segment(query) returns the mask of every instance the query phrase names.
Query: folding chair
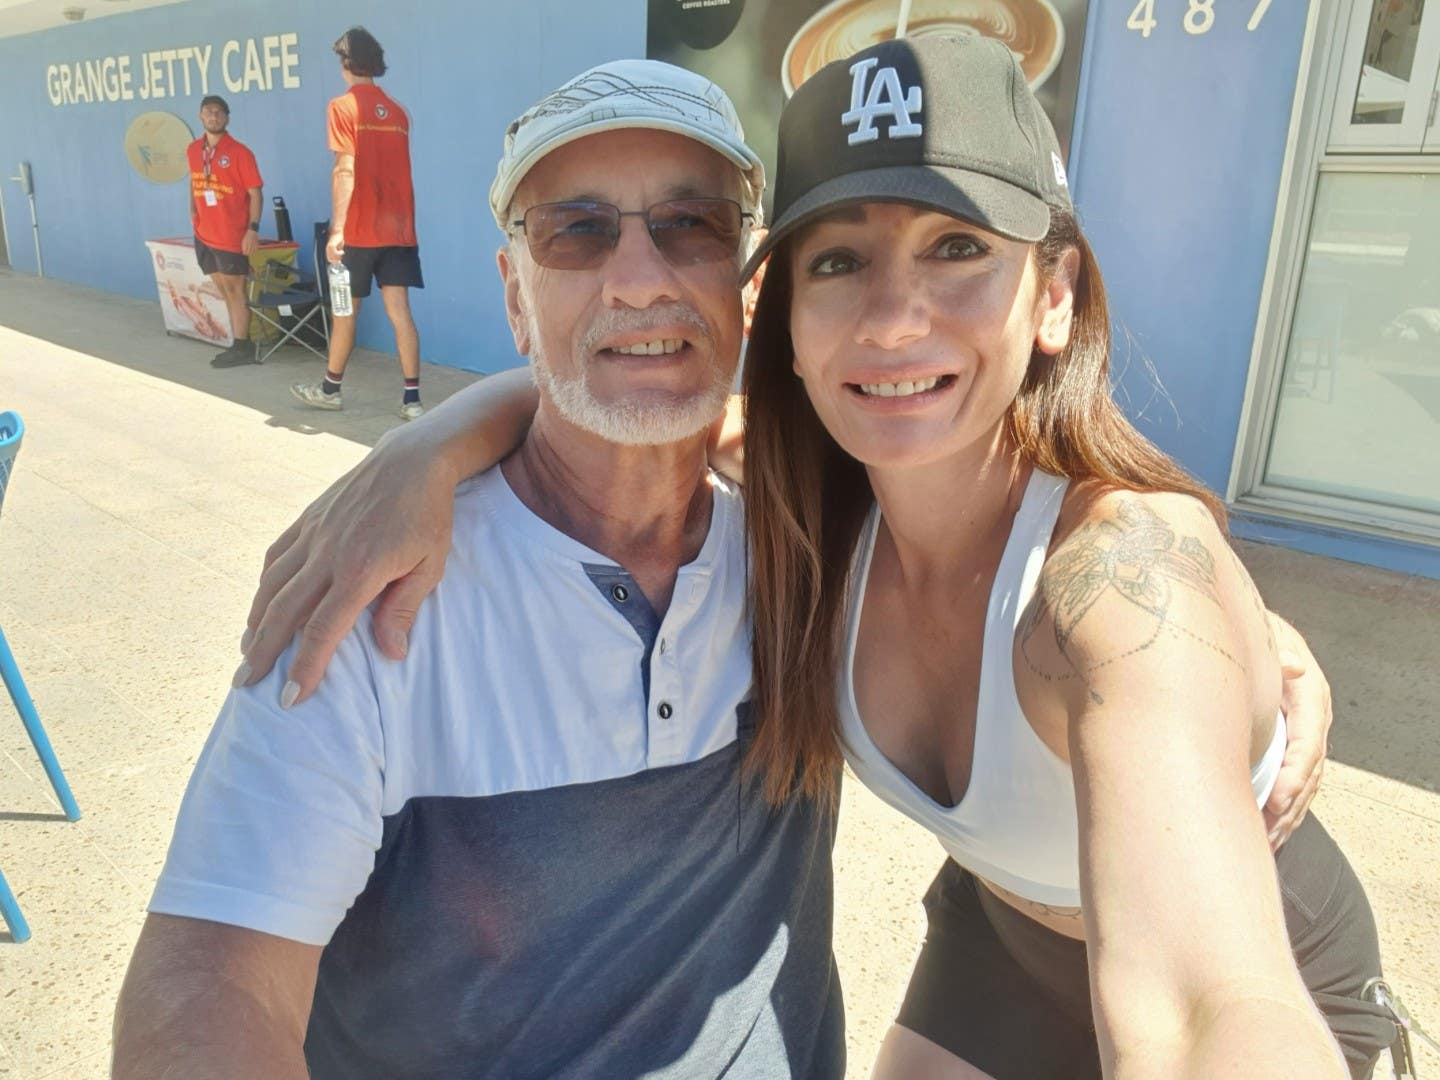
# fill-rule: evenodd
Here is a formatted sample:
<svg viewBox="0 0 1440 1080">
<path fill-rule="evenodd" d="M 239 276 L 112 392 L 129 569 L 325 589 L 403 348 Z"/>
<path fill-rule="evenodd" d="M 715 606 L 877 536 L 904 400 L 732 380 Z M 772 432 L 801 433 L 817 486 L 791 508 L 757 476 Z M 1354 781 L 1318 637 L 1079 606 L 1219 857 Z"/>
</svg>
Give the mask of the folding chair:
<svg viewBox="0 0 1440 1080">
<path fill-rule="evenodd" d="M 78 820 L 81 814 L 21 676 L 5 636 L 0 631 L 0 673 L 59 802 L 70 822 Z M 24 434 L 24 424 L 14 411 L 0 412 L 0 507 L 3 507 L 4 496 Z M 31 935 L 8 884 L 0 874 L 0 914 L 10 928 L 14 940 L 21 943 Z"/>
<path fill-rule="evenodd" d="M 279 336 L 270 343 L 254 342 L 256 361 L 262 363 L 280 347 L 292 341 L 328 362 L 328 354 L 315 347 L 303 334 L 318 334 L 328 351 L 329 335 L 329 309 L 328 282 L 322 270 L 324 241 L 320 240 L 312 255 L 312 275 L 307 275 L 279 261 L 268 260 L 252 280 L 247 300 L 251 314 L 276 331 Z M 287 325 L 270 315 L 273 310 L 283 319 L 293 320 Z M 328 222 L 323 225 L 328 238 Z"/>
</svg>

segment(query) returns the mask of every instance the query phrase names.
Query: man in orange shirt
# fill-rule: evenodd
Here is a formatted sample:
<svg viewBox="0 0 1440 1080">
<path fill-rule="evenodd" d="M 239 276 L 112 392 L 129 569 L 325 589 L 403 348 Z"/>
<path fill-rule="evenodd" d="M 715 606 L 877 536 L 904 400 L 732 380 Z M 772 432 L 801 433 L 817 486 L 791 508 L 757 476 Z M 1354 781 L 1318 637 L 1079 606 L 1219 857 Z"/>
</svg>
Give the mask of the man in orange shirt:
<svg viewBox="0 0 1440 1080">
<path fill-rule="evenodd" d="M 371 279 L 380 285 L 382 299 L 393 326 L 404 379 L 404 391 L 398 415 L 408 420 L 423 414 L 419 393 L 419 339 L 409 305 L 408 288 L 423 286 L 415 227 L 409 151 L 410 122 L 407 112 L 373 82 L 387 70 L 381 45 L 367 30 L 355 26 L 334 44 L 349 91 L 328 103 L 328 145 L 336 153 L 332 179 L 332 220 L 326 256 L 330 264 L 342 262 L 349 271 L 354 313 L 333 319 L 327 370 L 323 383 L 292 385 L 293 395 L 316 408 L 341 409 L 341 380 L 355 341 L 355 324 L 360 298 L 370 295 Z"/>
<path fill-rule="evenodd" d="M 256 247 L 263 204 L 262 180 L 252 151 L 228 134 L 229 106 L 219 95 L 208 95 L 201 100 L 200 119 L 206 134 L 192 142 L 186 150 L 190 180 L 188 201 L 197 259 L 202 272 L 210 276 L 227 305 L 234 342 L 210 361 L 215 368 L 255 362 L 254 350 L 248 341 L 250 315 L 246 300 L 246 283 L 250 268 L 249 255 Z"/>
</svg>

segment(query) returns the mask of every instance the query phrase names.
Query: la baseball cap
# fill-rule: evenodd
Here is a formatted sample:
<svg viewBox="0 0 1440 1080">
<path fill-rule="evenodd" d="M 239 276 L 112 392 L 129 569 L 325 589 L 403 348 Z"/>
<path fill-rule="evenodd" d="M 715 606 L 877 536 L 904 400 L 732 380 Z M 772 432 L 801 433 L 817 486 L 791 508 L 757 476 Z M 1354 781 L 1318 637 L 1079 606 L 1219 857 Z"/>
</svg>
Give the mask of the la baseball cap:
<svg viewBox="0 0 1440 1080">
<path fill-rule="evenodd" d="M 653 129 L 685 135 L 715 150 L 736 166 L 745 181 L 747 209 L 757 211 L 765 182 L 764 167 L 758 155 L 746 145 L 742 126 L 731 100 L 719 86 L 696 73 L 656 60 L 627 59 L 599 65 L 577 76 L 533 105 L 509 125 L 504 138 L 504 150 L 489 194 L 491 211 L 502 230 L 507 227 L 506 212 L 522 179 L 547 153 L 584 136 L 621 129 Z"/>
<path fill-rule="evenodd" d="M 742 272 L 746 281 L 773 247 L 798 228 L 841 206 L 870 202 L 902 203 L 955 216 L 1012 239 L 1035 243 L 1048 233 L 1051 208 L 1069 209 L 1072 204 L 1058 139 L 1009 48 L 984 36 L 938 35 L 887 41 L 825 66 L 797 89 L 781 116 L 772 226 Z"/>
</svg>

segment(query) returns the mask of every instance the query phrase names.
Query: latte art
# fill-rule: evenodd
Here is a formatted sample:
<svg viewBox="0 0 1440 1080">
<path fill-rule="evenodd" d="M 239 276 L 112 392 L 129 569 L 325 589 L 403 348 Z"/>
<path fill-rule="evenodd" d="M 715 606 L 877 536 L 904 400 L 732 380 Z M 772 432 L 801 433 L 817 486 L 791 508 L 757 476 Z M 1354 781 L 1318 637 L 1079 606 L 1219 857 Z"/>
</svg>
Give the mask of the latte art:
<svg viewBox="0 0 1440 1080">
<path fill-rule="evenodd" d="M 942 34 L 971 34 L 994 38 L 1004 43 L 1016 57 L 1033 89 L 1054 71 L 1063 50 L 1063 24 L 1048 0 L 914 0 L 906 36 L 912 38 Z M 895 37 L 899 5 L 893 0 L 836 0 L 811 17 L 795 35 L 782 62 L 782 79 L 787 95 L 826 64 Z"/>
</svg>

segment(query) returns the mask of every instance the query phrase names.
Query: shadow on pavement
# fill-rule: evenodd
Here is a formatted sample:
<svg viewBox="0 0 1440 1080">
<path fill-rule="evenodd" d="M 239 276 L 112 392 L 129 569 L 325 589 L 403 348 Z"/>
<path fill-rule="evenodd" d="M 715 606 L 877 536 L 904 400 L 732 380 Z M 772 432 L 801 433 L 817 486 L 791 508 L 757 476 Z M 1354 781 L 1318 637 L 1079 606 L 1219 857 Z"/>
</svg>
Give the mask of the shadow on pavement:
<svg viewBox="0 0 1440 1080">
<path fill-rule="evenodd" d="M 331 413 L 302 405 L 288 391 L 292 383 L 318 381 L 324 374 L 324 362 L 304 348 L 290 345 L 277 351 L 264 365 L 218 370 L 208 366 L 218 347 L 165 332 L 157 300 L 142 300 L 0 269 L 0 324 L 10 329 L 265 413 L 269 425 L 308 434 L 329 434 L 371 446 L 389 429 L 403 422 L 396 414 L 402 391 L 399 361 L 393 356 L 358 348 L 348 364 L 344 386 L 345 408 Z M 422 363 L 422 400 L 431 407 L 480 377 L 476 373 Z"/>
</svg>

